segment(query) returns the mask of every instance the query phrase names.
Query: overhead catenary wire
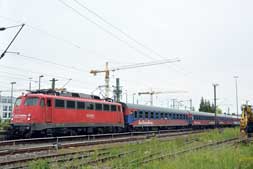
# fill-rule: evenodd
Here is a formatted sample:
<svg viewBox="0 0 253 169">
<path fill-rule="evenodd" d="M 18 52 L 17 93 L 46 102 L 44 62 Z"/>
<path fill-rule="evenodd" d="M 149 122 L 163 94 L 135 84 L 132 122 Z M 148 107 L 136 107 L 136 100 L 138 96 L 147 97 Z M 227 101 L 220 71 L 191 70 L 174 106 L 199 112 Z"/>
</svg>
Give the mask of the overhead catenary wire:
<svg viewBox="0 0 253 169">
<path fill-rule="evenodd" d="M 32 25 L 28 23 L 26 23 L 26 26 L 29 28 L 39 32 L 45 35 L 54 39 L 65 43 L 66 44 L 68 44 L 76 48 L 80 48 L 80 46 L 73 42 L 69 40 L 67 40 L 59 36 L 47 31 L 37 27 L 37 26 Z M 23 23 L 23 21 L 19 21 L 15 19 L 8 17 L 0 15 L 0 18 L 16 23 Z"/>
<path fill-rule="evenodd" d="M 83 8 L 87 11 L 95 16 L 108 25 L 122 34 L 127 38 L 132 41 L 134 42 L 147 51 L 149 52 L 147 53 L 152 53 L 159 57 L 163 59 L 165 59 L 166 58 L 153 49 L 149 47 L 132 36 L 128 33 L 124 31 L 110 22 L 93 10 L 87 7 L 87 5 L 85 5 L 77 0 L 73 0 L 74 2 Z M 116 35 L 104 28 L 102 26 L 88 18 L 89 17 L 85 16 L 71 6 L 67 4 L 61 0 L 57 0 L 59 1 L 69 8 L 83 17 L 90 22 L 94 24 L 107 33 L 108 33 L 115 38 L 119 40 L 117 35 Z M 189 74 L 184 72 L 184 71 L 178 69 L 178 67 L 173 67 L 173 65 L 168 66 L 178 72 L 182 73 L 184 76 L 188 76 Z M 154 59 L 152 56 L 141 51 L 141 53 L 140 54 L 148 58 L 153 60 Z M 133 49 L 138 49 L 131 45 L 131 46 L 135 48 Z M 139 53 L 140 49 L 139 51 L 139 48 L 137 52 Z M 127 45 L 129 44 L 127 41 Z M 125 40 L 124 43 L 126 42 Z"/>
<path fill-rule="evenodd" d="M 90 13 L 92 14 L 101 20 L 105 23 L 113 28 L 124 35 L 126 37 L 134 42 L 140 46 L 145 49 L 162 58 L 165 58 L 157 52 L 153 49 L 152 49 L 132 36 L 126 32 L 124 31 L 120 28 L 116 26 L 107 20 L 103 17 L 93 10 L 89 8 L 82 3 L 81 3 L 77 0 L 72 0 L 75 2 L 80 6 L 85 9 Z"/>
<path fill-rule="evenodd" d="M 62 67 L 67 69 L 76 70 L 74 71 L 84 72 L 85 70 L 78 68 L 77 68 L 73 66 L 66 65 L 54 62 L 49 60 L 43 59 L 37 57 L 25 55 L 20 53 L 9 53 L 12 55 L 16 55 L 26 58 L 34 60 L 45 63 L 50 64 L 51 64 Z"/>
<path fill-rule="evenodd" d="M 154 60 L 152 59 L 156 59 L 155 58 L 148 54 L 137 48 L 136 47 L 125 40 L 124 40 L 115 34 L 111 31 L 98 24 L 98 23 L 92 20 L 74 8 L 70 5 L 69 5 L 62 0 L 57 0 L 61 3 L 66 7 L 68 8 L 74 12 L 78 15 L 86 20 L 96 26 L 100 29 L 108 34 L 112 37 L 123 43 L 141 55 L 145 57 Z"/>
</svg>

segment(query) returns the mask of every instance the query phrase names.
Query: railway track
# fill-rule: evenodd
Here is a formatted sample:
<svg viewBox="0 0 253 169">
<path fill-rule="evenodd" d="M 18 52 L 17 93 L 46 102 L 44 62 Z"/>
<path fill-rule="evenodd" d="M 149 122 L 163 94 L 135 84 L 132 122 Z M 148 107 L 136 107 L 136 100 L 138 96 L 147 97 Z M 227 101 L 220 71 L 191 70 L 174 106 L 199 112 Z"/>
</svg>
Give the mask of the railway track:
<svg viewBox="0 0 253 169">
<path fill-rule="evenodd" d="M 225 145 L 233 145 L 244 142 L 245 141 L 249 141 L 249 142 L 253 141 L 253 139 L 252 138 L 245 140 L 247 139 L 241 139 L 237 137 L 233 138 L 223 140 L 210 143 L 198 145 L 198 146 L 191 147 L 185 148 L 179 151 L 173 152 L 163 153 L 165 152 L 156 152 L 130 162 L 129 166 L 139 166 L 153 161 L 162 160 L 170 158 L 173 158 L 179 155 L 181 155 L 190 152 L 199 150 L 210 147 Z"/>
<path fill-rule="evenodd" d="M 165 130 L 157 132 L 154 131 L 150 132 L 137 132 L 125 133 L 109 134 L 89 135 L 77 136 L 55 137 L 44 138 L 24 139 L 15 140 L 1 141 L 0 144 L 0 156 L 11 154 L 16 154 L 20 153 L 33 152 L 47 150 L 56 150 L 64 148 L 73 147 L 93 145 L 104 144 L 108 143 L 119 142 L 134 141 L 148 138 L 156 136 L 157 137 L 165 137 L 178 135 L 182 135 L 190 133 L 196 133 L 201 131 L 195 130 L 197 131 L 187 130 Z"/>
<path fill-rule="evenodd" d="M 86 154 L 91 154 L 95 151 L 94 149 L 76 152 L 71 152 L 67 153 L 59 154 L 57 150 L 65 148 L 85 146 L 93 145 L 106 144 L 118 143 L 131 142 L 142 140 L 146 140 L 147 139 L 155 136 L 159 138 L 170 137 L 170 138 L 199 133 L 204 131 L 203 130 L 199 131 L 184 131 L 171 133 L 161 132 L 156 132 L 140 133 L 142 132 L 134 133 L 130 133 L 124 136 L 120 135 L 120 137 L 114 134 L 110 139 L 106 139 L 82 140 L 76 141 L 66 142 L 66 139 L 63 143 L 59 141 L 64 138 L 59 139 L 58 137 L 58 144 L 52 143 L 44 145 L 40 145 L 39 140 L 36 146 L 27 146 L 27 144 L 23 144 L 25 140 L 13 140 L 14 145 L 12 144 L 15 148 L 12 147 L 11 149 L 5 150 L 0 151 L 0 166 L 4 166 L 4 168 L 17 168 L 17 166 L 21 166 L 21 168 L 26 168 L 26 163 L 35 159 L 45 159 L 56 158 L 64 162 L 64 156 L 76 155 L 76 159 L 84 158 L 88 159 L 89 155 Z M 115 154 L 112 155 L 110 154 L 107 155 L 105 154 L 95 160 L 101 161 L 120 157 L 130 153 L 128 151 L 123 153 Z M 6 146 L 6 145 L 10 146 L 11 141 L 6 142 L 2 142 L 2 145 Z M 88 164 L 97 163 L 93 159 L 93 162 L 88 160 L 89 161 L 84 161 Z M 26 157 L 21 158 L 18 156 L 23 156 L 25 153 Z M 31 156 L 27 155 L 27 153 L 31 153 Z M 71 159 L 70 157 L 66 157 L 66 159 Z M 53 140 L 57 138 L 49 138 Z M 23 148 L 22 145 L 26 145 Z M 45 151 L 43 153 L 37 153 Z M 48 138 L 44 140 L 48 140 Z M 20 147 L 18 148 L 14 146 Z"/>
</svg>

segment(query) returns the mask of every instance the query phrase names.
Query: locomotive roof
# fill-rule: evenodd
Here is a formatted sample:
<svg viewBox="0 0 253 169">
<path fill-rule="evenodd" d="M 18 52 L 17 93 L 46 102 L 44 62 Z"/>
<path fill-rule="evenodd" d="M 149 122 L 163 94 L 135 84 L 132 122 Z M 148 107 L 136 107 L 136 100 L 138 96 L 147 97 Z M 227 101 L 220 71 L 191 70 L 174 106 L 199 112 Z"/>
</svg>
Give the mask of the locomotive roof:
<svg viewBox="0 0 253 169">
<path fill-rule="evenodd" d="M 54 98 L 58 99 L 71 100 L 83 101 L 88 102 L 105 103 L 109 104 L 113 104 L 120 105 L 119 103 L 115 102 L 110 102 L 105 100 L 99 99 L 86 98 L 80 97 L 63 96 L 60 96 L 48 94 L 35 93 L 37 94 L 29 93 L 24 96 L 32 97 L 30 96 L 35 97 L 43 97 Z"/>
</svg>

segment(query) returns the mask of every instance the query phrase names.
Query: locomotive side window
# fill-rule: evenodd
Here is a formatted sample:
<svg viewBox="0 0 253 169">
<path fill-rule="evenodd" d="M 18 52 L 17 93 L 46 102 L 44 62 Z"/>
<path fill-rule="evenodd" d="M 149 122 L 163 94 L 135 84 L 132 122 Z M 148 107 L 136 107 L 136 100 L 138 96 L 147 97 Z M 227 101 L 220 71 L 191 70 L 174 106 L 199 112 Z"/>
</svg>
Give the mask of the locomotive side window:
<svg viewBox="0 0 253 169">
<path fill-rule="evenodd" d="M 111 111 L 117 111 L 116 106 L 117 105 L 111 105 Z"/>
<path fill-rule="evenodd" d="M 95 110 L 99 110 L 102 111 L 102 104 L 96 103 L 95 104 Z"/>
<path fill-rule="evenodd" d="M 85 109 L 85 102 L 77 102 L 77 109 Z"/>
<path fill-rule="evenodd" d="M 27 98 L 24 105 L 29 106 L 37 105 L 39 99 L 36 97 L 30 97 L 32 98 Z"/>
<path fill-rule="evenodd" d="M 64 100 L 55 99 L 55 107 L 60 108 L 64 108 Z"/>
<path fill-rule="evenodd" d="M 110 106 L 108 104 L 104 104 L 103 106 L 103 110 L 106 111 L 110 111 Z"/>
<path fill-rule="evenodd" d="M 42 98 L 40 101 L 40 106 L 43 107 L 45 106 L 45 100 Z"/>
<path fill-rule="evenodd" d="M 86 106 L 88 107 L 85 107 L 89 110 L 94 110 L 94 104 L 92 103 L 87 103 Z"/>
<path fill-rule="evenodd" d="M 66 105 L 67 108 L 71 108 L 74 109 L 75 107 L 75 101 L 66 101 L 67 104 Z"/>
</svg>

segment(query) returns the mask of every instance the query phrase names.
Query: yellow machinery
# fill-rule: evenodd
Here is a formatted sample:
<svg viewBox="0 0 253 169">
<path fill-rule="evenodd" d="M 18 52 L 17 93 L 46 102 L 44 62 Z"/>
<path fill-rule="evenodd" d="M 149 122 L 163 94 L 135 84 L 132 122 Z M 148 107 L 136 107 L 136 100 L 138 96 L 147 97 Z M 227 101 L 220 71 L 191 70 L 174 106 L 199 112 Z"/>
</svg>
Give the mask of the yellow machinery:
<svg viewBox="0 0 253 169">
<path fill-rule="evenodd" d="M 245 137 L 246 136 L 247 136 L 251 137 L 253 133 L 253 115 L 252 106 L 250 105 L 243 105 L 242 108 L 242 113 L 240 121 L 240 129 L 241 135 Z"/>
</svg>

